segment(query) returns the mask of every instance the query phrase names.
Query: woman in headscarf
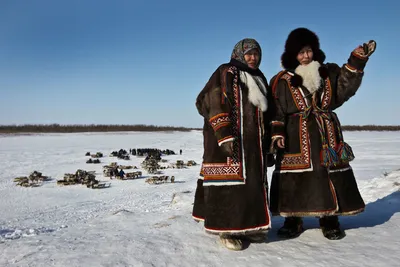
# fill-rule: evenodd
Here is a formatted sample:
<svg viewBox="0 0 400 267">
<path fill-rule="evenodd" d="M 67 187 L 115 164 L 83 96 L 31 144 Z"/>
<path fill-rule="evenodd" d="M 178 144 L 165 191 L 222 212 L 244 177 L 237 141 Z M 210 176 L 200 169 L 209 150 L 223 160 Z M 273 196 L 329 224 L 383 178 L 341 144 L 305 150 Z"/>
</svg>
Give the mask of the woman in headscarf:
<svg viewBox="0 0 400 267">
<path fill-rule="evenodd" d="M 243 249 L 242 241 L 259 242 L 265 241 L 267 232 L 271 224 L 267 201 L 266 184 L 267 150 L 270 138 L 268 126 L 272 116 L 269 106 L 273 105 L 266 79 L 259 68 L 262 54 L 261 49 L 257 41 L 253 39 L 243 39 L 235 45 L 229 63 L 223 64 L 217 68 L 197 98 L 196 106 L 200 115 L 204 117 L 204 125 L 203 129 L 204 145 L 203 163 L 197 186 L 193 211 L 193 218 L 198 221 L 204 221 L 206 232 L 218 234 L 223 245 L 232 250 L 239 250 Z"/>
</svg>

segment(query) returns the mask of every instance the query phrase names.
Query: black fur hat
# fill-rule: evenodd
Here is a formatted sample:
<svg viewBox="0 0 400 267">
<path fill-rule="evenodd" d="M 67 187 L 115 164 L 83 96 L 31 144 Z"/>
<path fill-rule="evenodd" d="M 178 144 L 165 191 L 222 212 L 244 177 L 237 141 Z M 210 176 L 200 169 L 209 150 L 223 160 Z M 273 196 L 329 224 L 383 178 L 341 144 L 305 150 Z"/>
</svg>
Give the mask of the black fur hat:
<svg viewBox="0 0 400 267">
<path fill-rule="evenodd" d="M 297 56 L 301 49 L 306 46 L 310 46 L 313 51 L 313 60 L 317 61 L 322 65 L 325 59 L 325 53 L 320 49 L 319 39 L 315 33 L 305 28 L 297 28 L 290 33 L 286 41 L 285 46 L 285 50 L 281 57 L 282 66 L 286 69 L 290 70 L 294 70 L 299 64 L 298 59 L 297 61 Z"/>
</svg>

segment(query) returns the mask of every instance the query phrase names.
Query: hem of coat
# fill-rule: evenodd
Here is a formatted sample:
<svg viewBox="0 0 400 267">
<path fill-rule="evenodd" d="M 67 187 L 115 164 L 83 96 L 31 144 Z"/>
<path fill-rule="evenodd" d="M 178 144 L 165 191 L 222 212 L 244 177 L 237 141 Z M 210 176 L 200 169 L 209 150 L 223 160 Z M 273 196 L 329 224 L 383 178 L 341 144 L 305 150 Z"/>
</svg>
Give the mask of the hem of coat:
<svg viewBox="0 0 400 267">
<path fill-rule="evenodd" d="M 232 234 L 245 235 L 263 232 L 267 232 L 270 228 L 271 230 L 271 223 L 268 224 L 268 225 L 253 227 L 246 228 L 240 229 L 214 229 L 206 228 L 205 226 L 205 231 L 208 233 L 213 234 L 228 233 Z"/>
<path fill-rule="evenodd" d="M 330 211 L 326 211 L 298 212 L 275 212 L 274 211 L 273 216 L 292 217 L 315 217 L 334 216 L 346 216 L 355 215 L 364 211 L 365 207 L 362 208 L 350 211 L 342 212 L 338 212 L 335 210 Z"/>
<path fill-rule="evenodd" d="M 216 181 L 218 182 L 209 181 L 205 179 L 203 185 L 203 187 L 210 186 L 227 186 L 242 185 L 246 184 L 245 181 L 227 181 Z"/>
<path fill-rule="evenodd" d="M 194 215 L 192 215 L 192 217 L 195 221 L 200 222 L 204 222 L 205 219 L 201 217 L 198 217 Z"/>
</svg>

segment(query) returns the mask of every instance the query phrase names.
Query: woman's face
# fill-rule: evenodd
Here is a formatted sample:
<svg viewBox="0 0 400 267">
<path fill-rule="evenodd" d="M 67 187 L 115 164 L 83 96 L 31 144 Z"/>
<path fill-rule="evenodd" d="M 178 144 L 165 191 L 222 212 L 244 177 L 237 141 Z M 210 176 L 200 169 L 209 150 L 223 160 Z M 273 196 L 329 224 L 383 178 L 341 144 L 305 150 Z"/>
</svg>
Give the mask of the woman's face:
<svg viewBox="0 0 400 267">
<path fill-rule="evenodd" d="M 257 49 L 253 49 L 249 51 L 244 55 L 244 58 L 248 66 L 249 67 L 253 69 L 257 69 L 259 64 L 260 56 L 259 52 Z"/>
<path fill-rule="evenodd" d="M 308 65 L 311 61 L 312 63 L 313 57 L 313 52 L 310 46 L 307 46 L 300 50 L 300 51 L 297 56 L 297 59 L 301 65 Z"/>
</svg>

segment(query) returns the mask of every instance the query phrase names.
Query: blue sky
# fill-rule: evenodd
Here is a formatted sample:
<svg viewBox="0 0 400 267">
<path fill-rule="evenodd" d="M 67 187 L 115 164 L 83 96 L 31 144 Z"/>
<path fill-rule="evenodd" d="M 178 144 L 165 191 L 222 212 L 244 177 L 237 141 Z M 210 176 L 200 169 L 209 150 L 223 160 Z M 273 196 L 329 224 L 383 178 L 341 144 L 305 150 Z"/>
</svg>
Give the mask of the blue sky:
<svg viewBox="0 0 400 267">
<path fill-rule="evenodd" d="M 57 0 L 0 0 L 0 124 L 56 123 L 65 124 L 147 124 L 194 127 L 202 127 L 202 119 L 195 109 L 195 99 L 215 69 L 221 64 L 229 61 L 231 52 L 236 42 L 247 37 L 258 40 L 263 50 L 263 59 L 260 68 L 269 79 L 280 70 L 280 60 L 287 34 L 296 27 L 307 27 L 316 32 L 327 58 L 326 62 L 345 63 L 351 51 L 358 45 L 371 39 L 377 40 L 377 49 L 369 61 L 365 71 L 363 83 L 357 94 L 337 111 L 343 125 L 377 124 L 382 125 L 400 125 L 400 97 L 397 64 L 400 60 L 400 15 L 400 1 L 361 2 L 357 1 L 213 1 L 111 0 Z"/>
</svg>

